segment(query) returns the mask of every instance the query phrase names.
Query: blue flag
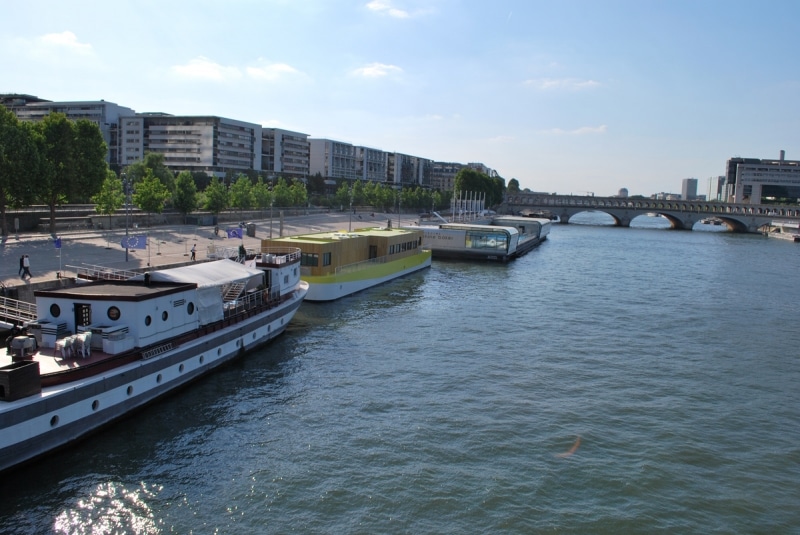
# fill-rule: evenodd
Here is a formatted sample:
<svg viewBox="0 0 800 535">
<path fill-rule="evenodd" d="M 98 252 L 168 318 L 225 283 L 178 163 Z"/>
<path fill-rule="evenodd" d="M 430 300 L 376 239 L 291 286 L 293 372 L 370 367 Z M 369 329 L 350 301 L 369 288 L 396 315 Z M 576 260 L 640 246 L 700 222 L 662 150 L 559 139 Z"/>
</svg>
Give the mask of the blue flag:
<svg viewBox="0 0 800 535">
<path fill-rule="evenodd" d="M 56 238 L 54 242 L 54 244 L 56 249 L 60 249 L 62 245 L 62 243 L 61 238 Z"/>
<path fill-rule="evenodd" d="M 243 236 L 241 228 L 231 228 L 227 229 L 227 237 L 230 238 L 237 238 L 242 239 Z"/>
<path fill-rule="evenodd" d="M 129 249 L 147 249 L 147 235 L 133 235 L 126 238 L 124 236 L 121 241 L 121 247 Z"/>
</svg>

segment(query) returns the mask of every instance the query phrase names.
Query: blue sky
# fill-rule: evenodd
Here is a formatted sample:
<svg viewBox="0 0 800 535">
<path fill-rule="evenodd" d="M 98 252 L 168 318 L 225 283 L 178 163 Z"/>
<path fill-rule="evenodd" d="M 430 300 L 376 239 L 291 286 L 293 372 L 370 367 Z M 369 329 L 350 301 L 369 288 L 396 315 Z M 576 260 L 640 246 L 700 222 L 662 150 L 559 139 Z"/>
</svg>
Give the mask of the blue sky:
<svg viewBox="0 0 800 535">
<path fill-rule="evenodd" d="M 725 161 L 732 156 L 777 158 L 783 148 L 788 159 L 800 160 L 800 1 L 501 0 L 237 0 L 85 1 L 41 0 L 31 8 L 9 9 L 0 42 L 0 93 L 28 93 L 54 101 L 103 99 L 144 112 L 221 116 L 443 161 L 481 162 L 532 190 L 580 194 L 612 195 L 625 186 L 633 195 L 680 191 L 682 178 L 699 178 L 698 193 L 705 193 L 708 177 L 724 174 Z"/>
</svg>

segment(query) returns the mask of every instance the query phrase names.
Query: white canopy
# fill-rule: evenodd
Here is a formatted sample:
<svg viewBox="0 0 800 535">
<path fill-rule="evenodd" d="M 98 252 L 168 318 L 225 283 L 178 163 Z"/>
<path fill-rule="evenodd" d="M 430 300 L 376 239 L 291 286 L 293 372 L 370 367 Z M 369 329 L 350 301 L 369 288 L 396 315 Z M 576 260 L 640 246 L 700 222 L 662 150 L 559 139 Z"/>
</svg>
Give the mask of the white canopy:
<svg viewBox="0 0 800 535">
<path fill-rule="evenodd" d="M 196 283 L 199 288 L 208 287 L 218 287 L 228 284 L 240 282 L 245 283 L 257 277 L 256 284 L 261 282 L 263 275 L 261 270 L 250 268 L 228 259 L 224 259 L 215 261 L 195 264 L 174 268 L 156 270 L 149 272 L 151 282 L 171 282 Z M 131 278 L 131 280 L 144 280 L 144 273 Z"/>
</svg>

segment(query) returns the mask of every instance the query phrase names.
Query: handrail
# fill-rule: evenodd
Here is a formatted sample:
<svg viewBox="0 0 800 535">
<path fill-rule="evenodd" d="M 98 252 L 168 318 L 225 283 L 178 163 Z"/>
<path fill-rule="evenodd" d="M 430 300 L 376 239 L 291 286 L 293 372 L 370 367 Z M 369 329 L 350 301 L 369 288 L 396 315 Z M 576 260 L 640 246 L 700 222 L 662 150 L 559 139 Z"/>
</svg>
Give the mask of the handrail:
<svg viewBox="0 0 800 535">
<path fill-rule="evenodd" d="M 37 320 L 37 312 L 36 305 L 34 304 L 5 297 L 0 297 L 0 317 L 14 321 L 27 322 Z"/>
</svg>

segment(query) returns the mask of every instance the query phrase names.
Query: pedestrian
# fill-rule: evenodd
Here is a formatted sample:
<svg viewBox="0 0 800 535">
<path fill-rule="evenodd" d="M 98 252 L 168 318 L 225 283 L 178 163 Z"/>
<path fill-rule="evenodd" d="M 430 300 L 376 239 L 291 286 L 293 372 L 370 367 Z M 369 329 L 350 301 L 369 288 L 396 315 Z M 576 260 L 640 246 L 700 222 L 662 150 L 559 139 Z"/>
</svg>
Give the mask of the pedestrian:
<svg viewBox="0 0 800 535">
<path fill-rule="evenodd" d="M 21 255 L 19 261 L 19 271 L 18 273 L 20 277 L 22 277 L 24 269 L 24 256 L 26 255 Z"/>
<path fill-rule="evenodd" d="M 192 248 L 191 249 L 191 261 L 195 261 L 196 259 L 196 244 L 193 244 Z"/>
<path fill-rule="evenodd" d="M 26 274 L 29 278 L 32 278 L 32 275 L 30 271 L 30 262 L 29 257 L 26 253 L 23 258 L 23 272 L 22 277 L 24 281 Z"/>
</svg>

